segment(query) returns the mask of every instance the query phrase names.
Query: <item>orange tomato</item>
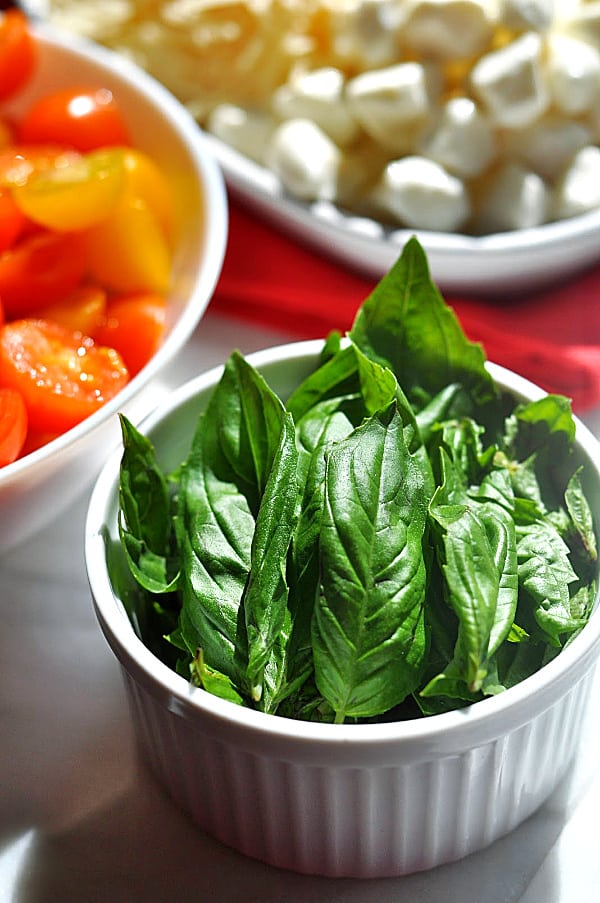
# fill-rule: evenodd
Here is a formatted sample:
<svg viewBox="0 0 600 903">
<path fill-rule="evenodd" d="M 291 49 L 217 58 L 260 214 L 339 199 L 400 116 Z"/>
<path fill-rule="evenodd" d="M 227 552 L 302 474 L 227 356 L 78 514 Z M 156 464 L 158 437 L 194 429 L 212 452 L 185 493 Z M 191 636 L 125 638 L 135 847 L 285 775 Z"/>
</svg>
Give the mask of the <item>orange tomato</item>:
<svg viewBox="0 0 600 903">
<path fill-rule="evenodd" d="M 28 20 L 23 13 L 15 9 L 10 9 L 0 14 L 0 100 L 5 100 L 13 95 L 24 86 L 34 71 L 37 58 L 37 54 L 35 42 L 29 28 Z"/>
<path fill-rule="evenodd" d="M 22 395 L 31 427 L 36 431 L 55 433 L 65 432 L 95 412 L 123 388 L 129 380 L 129 374 L 118 352 L 96 344 L 89 338 L 44 319 L 24 319 L 6 323 L 0 330 L 0 385 L 16 390 Z"/>
<path fill-rule="evenodd" d="M 31 312 L 30 317 L 48 319 L 72 331 L 77 331 L 87 336 L 95 338 L 98 331 L 106 321 L 106 292 L 101 286 L 90 284 L 85 284 L 79 286 L 59 301 Z"/>
<path fill-rule="evenodd" d="M 164 297 L 154 294 L 139 294 L 112 299 L 107 305 L 105 321 L 96 333 L 96 340 L 100 343 L 116 349 L 122 357 L 131 375 L 136 375 L 158 349 L 164 336 L 166 319 L 166 302 Z"/>
<path fill-rule="evenodd" d="M 15 202 L 23 214 L 33 221 L 47 228 L 62 232 L 85 229 L 105 219 L 114 208 L 125 187 L 125 168 L 122 153 L 111 149 L 102 149 L 82 155 L 75 160 L 58 157 L 53 166 L 35 172 L 22 184 L 13 186 L 12 194 Z"/>
<path fill-rule="evenodd" d="M 22 397 L 19 392 L 9 388 L 0 388 L 0 467 L 10 464 L 18 458 L 22 450 L 26 438 L 28 421 L 26 408 Z"/>
<path fill-rule="evenodd" d="M 85 152 L 103 147 L 131 144 L 129 131 L 121 110 L 109 88 L 81 86 L 54 91 L 43 96 L 28 109 L 18 124 L 17 132 L 19 141 L 27 143 L 56 143 Z"/>
<path fill-rule="evenodd" d="M 43 232 L 20 240 L 14 246 L 0 254 L 0 294 L 7 317 L 18 317 L 59 300 L 79 285 L 86 270 L 85 244 L 81 234 Z"/>
</svg>

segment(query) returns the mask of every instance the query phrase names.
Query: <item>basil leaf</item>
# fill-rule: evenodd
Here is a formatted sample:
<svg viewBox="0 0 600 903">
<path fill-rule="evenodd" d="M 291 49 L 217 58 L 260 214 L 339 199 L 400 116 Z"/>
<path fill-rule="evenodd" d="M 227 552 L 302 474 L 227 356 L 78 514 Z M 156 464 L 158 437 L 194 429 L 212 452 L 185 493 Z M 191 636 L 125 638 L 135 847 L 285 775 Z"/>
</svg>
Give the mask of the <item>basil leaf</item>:
<svg viewBox="0 0 600 903">
<path fill-rule="evenodd" d="M 529 597 L 535 621 L 541 629 L 549 643 L 560 647 L 564 634 L 570 633 L 579 628 L 580 620 L 571 616 L 569 593 L 569 584 L 578 580 L 569 560 L 569 549 L 555 528 L 545 520 L 531 525 L 517 527 L 517 549 L 519 582 Z"/>
<path fill-rule="evenodd" d="M 124 448 L 120 470 L 119 493 L 120 509 L 128 532 L 150 550 L 158 555 L 163 555 L 167 552 L 171 528 L 170 499 L 167 482 L 157 463 L 154 447 L 149 440 L 138 431 L 124 415 L 119 414 Z"/>
<path fill-rule="evenodd" d="M 353 425 L 343 411 L 339 410 L 336 399 L 330 399 L 315 406 L 298 422 L 296 430 L 297 441 L 300 451 L 300 461 L 305 463 L 299 467 L 299 485 L 301 492 L 298 522 L 294 533 L 289 568 L 290 595 L 289 603 L 293 618 L 293 628 L 290 640 L 290 652 L 293 662 L 290 679 L 297 680 L 313 671 L 313 661 L 310 631 L 313 610 L 319 591 L 320 564 L 319 559 L 319 542 L 325 486 L 326 456 L 330 444 L 345 438 L 353 431 Z"/>
<path fill-rule="evenodd" d="M 348 335 L 366 356 L 392 369 L 408 398 L 413 402 L 417 396 L 424 396 L 422 407 L 450 384 L 458 384 L 463 388 L 455 408 L 469 410 L 474 406 L 486 405 L 497 398 L 494 383 L 485 366 L 485 358 L 481 347 L 467 339 L 453 311 L 445 303 L 430 277 L 426 256 L 418 241 L 412 237 L 406 244 L 400 257 L 361 305 Z"/>
<path fill-rule="evenodd" d="M 263 696 L 264 673 L 284 624 L 288 594 L 285 566 L 296 518 L 297 486 L 296 481 L 298 456 L 292 417 L 289 413 L 284 416 L 279 447 L 275 456 L 259 510 L 251 548 L 251 564 L 243 599 L 248 647 L 247 679 L 251 688 L 252 698 L 258 702 Z M 283 664 L 281 653 L 272 663 L 272 667 Z"/>
<path fill-rule="evenodd" d="M 347 346 L 336 353 L 333 357 L 329 357 L 294 390 L 287 400 L 286 407 L 291 413 L 295 422 L 299 421 L 310 409 L 320 402 L 335 397 L 356 395 L 359 390 L 356 356 L 352 346 Z"/>
<path fill-rule="evenodd" d="M 283 404 L 261 376 L 238 351 L 234 351 L 227 362 L 218 388 L 210 402 L 204 428 L 210 427 L 212 434 L 212 455 L 210 464 L 221 477 L 234 483 L 247 500 L 249 508 L 256 517 L 279 442 L 283 416 Z"/>
<path fill-rule="evenodd" d="M 179 572 L 173 576 L 169 576 L 169 562 L 163 555 L 157 555 L 146 547 L 145 543 L 127 531 L 120 524 L 119 533 L 123 549 L 127 557 L 131 574 L 139 585 L 152 594 L 163 594 L 173 592 L 177 589 L 179 581 Z"/>
<path fill-rule="evenodd" d="M 245 705 L 244 700 L 228 677 L 216 671 L 208 666 L 204 660 L 202 650 L 198 650 L 192 661 L 190 668 L 193 682 L 197 685 L 213 695 L 231 702 L 237 705 Z"/>
<path fill-rule="evenodd" d="M 594 527 L 593 518 L 589 504 L 583 491 L 581 480 L 582 468 L 580 468 L 571 476 L 565 492 L 565 504 L 582 547 L 590 561 L 596 562 L 598 557 L 597 542 Z"/>
<path fill-rule="evenodd" d="M 279 444 L 284 416 L 283 405 L 256 370 L 249 365 L 238 352 L 234 352 L 226 364 L 220 381 L 197 425 L 189 456 L 181 469 L 176 532 L 182 563 L 182 604 L 180 630 L 191 653 L 201 648 L 208 665 L 229 677 L 237 687 L 247 690 L 247 639 L 242 600 L 251 566 L 255 519 Z"/>
<path fill-rule="evenodd" d="M 437 492 L 430 506 L 430 513 L 441 529 L 442 567 L 448 589 L 448 599 L 459 620 L 458 636 L 454 653 L 456 676 L 463 680 L 471 692 L 479 690 L 485 674 L 492 629 L 494 625 L 499 589 L 498 572 L 484 523 L 473 505 L 444 504 Z"/>
<path fill-rule="evenodd" d="M 315 608 L 312 632 L 316 682 L 319 690 L 335 711 L 338 723 L 348 717 L 367 717 L 387 711 L 407 696 L 417 685 L 422 669 L 426 642 L 423 613 L 426 577 L 422 547 L 425 519 L 424 479 L 405 445 L 402 421 L 395 404 L 375 415 L 345 439 L 331 446 L 327 460 L 325 498 L 321 536 L 322 593 Z"/>
</svg>

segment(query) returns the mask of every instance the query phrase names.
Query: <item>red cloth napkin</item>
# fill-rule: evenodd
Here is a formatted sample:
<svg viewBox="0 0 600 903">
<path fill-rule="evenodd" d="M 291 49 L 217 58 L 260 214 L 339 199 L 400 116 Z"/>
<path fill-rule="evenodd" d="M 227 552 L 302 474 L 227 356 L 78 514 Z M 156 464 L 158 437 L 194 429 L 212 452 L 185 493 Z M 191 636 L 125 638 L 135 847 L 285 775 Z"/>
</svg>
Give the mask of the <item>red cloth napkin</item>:
<svg viewBox="0 0 600 903">
<path fill-rule="evenodd" d="M 256 216 L 235 199 L 231 198 L 229 239 L 224 265 L 211 308 L 250 321 L 290 332 L 299 338 L 324 338 L 331 329 L 348 330 L 352 324 L 356 311 L 376 282 L 300 243 L 277 227 Z M 482 343 L 488 358 L 517 372 L 548 390 L 572 397 L 574 410 L 582 411 L 600 405 L 600 268 L 576 277 L 552 289 L 500 302 L 444 295 L 446 301 L 452 306 L 469 338 Z"/>
</svg>

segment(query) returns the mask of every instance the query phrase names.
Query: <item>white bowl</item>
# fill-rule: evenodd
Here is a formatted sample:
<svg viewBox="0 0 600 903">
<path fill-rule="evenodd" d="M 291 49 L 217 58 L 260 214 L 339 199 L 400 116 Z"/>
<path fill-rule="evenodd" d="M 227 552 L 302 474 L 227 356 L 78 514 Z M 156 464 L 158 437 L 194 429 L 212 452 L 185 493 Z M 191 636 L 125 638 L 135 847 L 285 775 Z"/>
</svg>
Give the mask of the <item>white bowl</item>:
<svg viewBox="0 0 600 903">
<path fill-rule="evenodd" d="M 125 115 L 134 144 L 154 158 L 171 182 L 174 196 L 176 233 L 172 285 L 168 298 L 168 332 L 159 351 L 121 393 L 88 419 L 40 449 L 0 469 L 0 552 L 7 550 L 47 524 L 91 484 L 107 452 L 119 436 L 116 411 L 129 411 L 133 420 L 148 409 L 149 388 L 193 333 L 209 302 L 220 272 L 227 240 L 227 203 L 223 177 L 191 116 L 159 83 L 118 55 L 83 40 L 59 34 L 49 27 L 35 27 L 40 57 L 34 78 L 13 103 L 1 108 L 19 113 L 34 99 L 60 87 L 96 83 L 111 88 Z"/>
<path fill-rule="evenodd" d="M 300 722 L 239 707 L 194 688 L 160 661 L 137 639 L 116 588 L 125 570 L 111 582 L 106 563 L 110 557 L 112 574 L 120 570 L 117 523 L 120 450 L 116 450 L 104 467 L 92 493 L 86 524 L 86 562 L 97 618 L 122 670 L 141 751 L 174 799 L 206 831 L 237 850 L 276 866 L 313 874 L 366 877 L 398 876 L 460 858 L 489 844 L 518 825 L 544 802 L 565 774 L 576 749 L 600 644 L 600 612 L 597 608 L 582 633 L 547 666 L 512 689 L 460 711 L 410 721 L 368 725 L 337 725 Z M 218 367 L 184 385 L 142 423 L 141 430 L 153 440 L 161 465 L 169 470 L 185 458 L 199 411 L 205 406 L 223 370 Z M 247 356 L 283 398 L 316 366 L 320 340 L 279 347 Z M 577 421 L 577 451 L 587 471 L 586 491 L 595 512 L 600 511 L 600 446 L 586 428 Z M 533 399 L 545 394 L 529 382 L 498 366 L 488 365 L 496 381 L 520 399 Z"/>
</svg>

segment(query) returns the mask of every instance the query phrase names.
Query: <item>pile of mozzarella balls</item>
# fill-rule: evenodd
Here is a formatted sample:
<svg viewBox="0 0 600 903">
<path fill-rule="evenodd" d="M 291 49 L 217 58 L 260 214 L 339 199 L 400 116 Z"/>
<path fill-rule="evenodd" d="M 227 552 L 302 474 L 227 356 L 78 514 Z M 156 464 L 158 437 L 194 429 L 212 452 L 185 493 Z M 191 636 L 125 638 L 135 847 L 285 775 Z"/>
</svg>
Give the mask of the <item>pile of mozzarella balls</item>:
<svg viewBox="0 0 600 903">
<path fill-rule="evenodd" d="M 479 235 L 527 228 L 581 214 L 600 205 L 600 13 L 600 2 L 533 0 L 366 0 L 339 4 L 335 35 L 316 66 L 299 62 L 262 108 L 219 102 L 204 122 L 208 131 L 273 172 L 286 192 L 306 202 L 325 201 L 394 226 Z"/>
</svg>

